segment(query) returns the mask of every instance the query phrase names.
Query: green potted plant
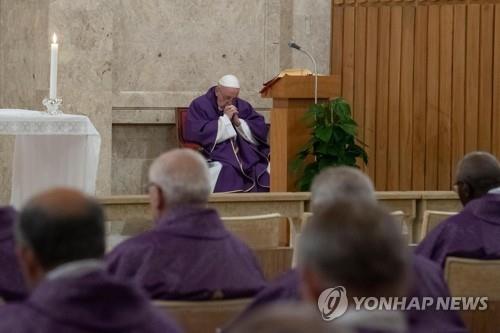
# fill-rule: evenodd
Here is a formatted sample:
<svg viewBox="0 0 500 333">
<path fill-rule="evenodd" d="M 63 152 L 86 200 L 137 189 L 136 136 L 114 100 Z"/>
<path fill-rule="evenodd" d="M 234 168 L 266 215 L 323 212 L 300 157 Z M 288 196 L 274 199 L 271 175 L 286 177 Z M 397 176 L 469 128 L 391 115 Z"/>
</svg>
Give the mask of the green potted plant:
<svg viewBox="0 0 500 333">
<path fill-rule="evenodd" d="M 300 175 L 298 179 L 298 188 L 302 191 L 309 191 L 314 176 L 326 167 L 343 165 L 357 167 L 357 158 L 361 159 L 365 165 L 368 163 L 368 158 L 362 142 L 358 141 L 361 145 L 356 144 L 356 137 L 358 125 L 352 118 L 350 106 L 344 99 L 339 97 L 332 100 L 328 103 L 318 104 L 311 105 L 306 115 L 305 119 L 309 124 L 308 128 L 311 128 L 311 138 L 303 149 L 300 150 L 292 164 L 292 169 Z"/>
</svg>

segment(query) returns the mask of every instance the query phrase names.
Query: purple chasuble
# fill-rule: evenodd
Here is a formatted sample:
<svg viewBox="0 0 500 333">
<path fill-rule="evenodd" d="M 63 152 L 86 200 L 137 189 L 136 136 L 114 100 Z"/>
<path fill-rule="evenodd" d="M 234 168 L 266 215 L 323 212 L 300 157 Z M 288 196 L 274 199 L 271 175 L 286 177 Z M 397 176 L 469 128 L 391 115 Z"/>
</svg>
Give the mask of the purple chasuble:
<svg viewBox="0 0 500 333">
<path fill-rule="evenodd" d="M 432 230 L 430 232 L 415 249 L 415 253 L 428 258 L 437 263 L 444 268 L 446 257 L 450 256 L 485 260 L 492 259 L 500 259 L 500 195 L 496 194 L 488 194 L 480 198 L 470 201 L 459 214 L 450 217 L 441 223 Z"/>
<path fill-rule="evenodd" d="M 23 277 L 15 253 L 15 243 L 13 233 L 13 227 L 17 214 L 13 207 L 0 207 L 0 297 L 7 301 L 21 300 L 26 296 L 27 292 Z"/>
<path fill-rule="evenodd" d="M 205 300 L 221 298 L 238 298 L 251 297 L 265 287 L 266 282 L 253 253 L 248 247 L 225 228 L 216 211 L 208 208 L 190 207 L 184 206 L 171 211 L 161 218 L 153 229 L 126 241 L 119 245 L 107 256 L 108 271 L 124 280 L 132 280 L 145 289 L 152 299 L 173 300 Z"/>
<path fill-rule="evenodd" d="M 45 280 L 36 288 L 28 299 L 21 303 L 12 303 L 0 308 L 0 332 L 31 333 L 53 333 L 57 332 L 76 333 L 104 332 L 109 333 L 176 333 L 180 331 L 175 323 L 163 312 L 153 307 L 148 299 L 141 291 L 130 284 L 119 281 L 101 270 L 92 272 L 79 277 L 63 277 L 51 280 Z"/>
<path fill-rule="evenodd" d="M 433 297 L 435 305 L 438 297 L 450 297 L 449 291 L 443 276 L 441 268 L 435 263 L 419 255 L 413 255 L 413 275 L 410 276 L 410 292 L 409 297 L 418 297 L 421 303 L 423 297 Z M 427 310 L 423 311 L 410 310 L 405 312 L 408 319 L 408 325 L 411 333 L 443 332 L 441 333 L 464 333 L 468 332 L 458 312 L 454 311 Z"/>
<path fill-rule="evenodd" d="M 412 271 L 410 285 L 410 292 L 408 297 L 422 297 L 426 296 L 431 297 L 445 297 L 449 296 L 449 292 L 443 277 L 440 267 L 425 258 L 413 254 L 412 259 Z M 459 315 L 456 311 L 404 311 L 408 324 L 408 332 L 415 333 L 427 332 L 458 333 L 465 333 L 467 331 Z M 238 318 L 234 323 L 245 317 L 254 310 L 264 305 L 284 301 L 289 301 L 300 300 L 300 278 L 297 270 L 292 269 L 279 277 L 257 295 L 253 301 Z M 379 332 L 364 329 L 359 332 Z"/>
<path fill-rule="evenodd" d="M 246 121 L 258 145 L 252 144 L 241 136 L 238 132 L 236 137 L 216 144 L 219 117 L 224 113 L 218 109 L 215 87 L 211 87 L 206 94 L 195 99 L 191 104 L 188 111 L 184 135 L 187 140 L 200 144 L 207 159 L 222 163 L 222 168 L 215 187 L 214 192 L 269 192 L 269 176 L 267 169 L 269 162 L 269 146 L 267 142 L 268 131 L 263 116 L 257 113 L 249 103 L 237 97 L 233 104 L 237 107 L 239 118 Z"/>
</svg>

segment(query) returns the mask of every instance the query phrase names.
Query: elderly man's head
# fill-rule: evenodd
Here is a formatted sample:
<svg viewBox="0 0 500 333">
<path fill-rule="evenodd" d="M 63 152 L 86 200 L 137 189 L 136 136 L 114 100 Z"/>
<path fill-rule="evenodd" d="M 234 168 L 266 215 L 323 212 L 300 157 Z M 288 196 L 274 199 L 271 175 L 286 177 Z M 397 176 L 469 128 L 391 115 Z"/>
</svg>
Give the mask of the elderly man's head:
<svg viewBox="0 0 500 333">
<path fill-rule="evenodd" d="M 337 286 L 343 286 L 347 289 L 349 297 L 358 296 L 374 297 L 385 296 L 398 296 L 405 292 L 408 256 L 406 247 L 397 224 L 389 214 L 375 202 L 346 200 L 340 200 L 314 214 L 310 222 L 301 236 L 299 243 L 299 265 L 302 276 L 304 297 L 315 302 L 323 290 Z"/>
<path fill-rule="evenodd" d="M 234 103 L 234 101 L 238 96 L 240 90 L 240 86 L 239 81 L 237 77 L 229 74 L 224 76 L 220 78 L 216 87 L 215 92 L 217 99 L 217 103 L 220 108 L 223 108 Z"/>
<path fill-rule="evenodd" d="M 155 160 L 151 166 L 149 172 L 149 181 L 150 179 L 149 193 L 153 212 L 156 218 L 164 214 L 169 209 L 183 205 L 202 205 L 207 202 L 210 191 L 210 183 L 208 167 L 206 160 L 198 153 L 190 149 L 175 149 L 162 155 Z"/>
<path fill-rule="evenodd" d="M 48 271 L 60 265 L 79 260 L 100 258 L 104 255 L 105 247 L 104 214 L 100 205 L 94 200 L 75 190 L 61 188 L 51 190 L 40 194 L 32 198 L 22 210 L 15 227 L 17 243 L 17 251 L 25 277 L 29 285 L 33 287 L 42 279 Z"/>
<path fill-rule="evenodd" d="M 488 193 L 489 190 L 500 187 L 500 165 L 495 156 L 485 152 L 473 152 L 466 155 L 460 162 L 458 166 L 455 185 L 462 204 L 465 205 L 470 201 L 478 198 Z"/>
<path fill-rule="evenodd" d="M 355 200 L 363 200 L 371 202 L 376 202 L 374 188 L 372 182 L 368 177 L 358 169 L 350 167 L 333 167 L 323 170 L 314 180 L 311 187 L 311 207 L 313 212 L 325 206 L 328 206 L 343 198 L 349 198 Z"/>
</svg>

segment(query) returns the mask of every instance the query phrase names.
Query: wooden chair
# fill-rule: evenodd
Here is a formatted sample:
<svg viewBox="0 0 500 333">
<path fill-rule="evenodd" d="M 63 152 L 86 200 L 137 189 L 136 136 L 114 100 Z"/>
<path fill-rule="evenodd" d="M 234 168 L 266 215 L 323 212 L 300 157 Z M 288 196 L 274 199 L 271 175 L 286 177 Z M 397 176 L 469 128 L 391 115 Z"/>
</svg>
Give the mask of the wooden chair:
<svg viewBox="0 0 500 333">
<path fill-rule="evenodd" d="M 280 246 L 280 233 L 284 217 L 277 213 L 273 213 L 267 214 L 245 216 L 241 216 L 221 217 L 222 220 L 227 229 L 244 241 L 248 245 L 252 248 L 261 248 L 276 247 Z"/>
<path fill-rule="evenodd" d="M 282 215 L 275 213 L 267 214 L 247 216 L 221 217 L 227 229 L 244 241 L 254 252 L 265 276 L 269 280 L 274 278 L 288 270 L 292 267 L 293 248 L 288 246 L 281 246 L 280 241 L 281 231 L 283 227 L 282 223 L 284 218 Z"/>
<path fill-rule="evenodd" d="M 482 260 L 448 257 L 445 266 L 445 278 L 447 282 L 452 296 L 465 297 L 488 297 L 488 309 L 484 311 L 461 311 L 462 318 L 471 332 L 497 332 L 500 327 L 500 260 Z"/>
<path fill-rule="evenodd" d="M 449 217 L 457 214 L 456 212 L 440 211 L 430 210 L 426 210 L 423 215 L 422 226 L 420 237 L 420 241 L 425 238 L 426 235 L 435 227 L 441 222 Z"/>
<path fill-rule="evenodd" d="M 189 333 L 212 333 L 217 332 L 226 325 L 245 309 L 247 305 L 251 302 L 251 299 L 246 299 L 223 300 L 203 301 L 153 301 L 154 305 L 164 311 L 175 319 L 184 332 Z"/>
<path fill-rule="evenodd" d="M 176 108 L 175 115 L 175 117 L 177 132 L 178 143 L 180 148 L 189 148 L 197 150 L 200 150 L 201 148 L 199 144 L 185 140 L 184 137 L 184 130 L 187 117 L 188 108 L 184 107 L 178 107 L 180 108 Z"/>
<path fill-rule="evenodd" d="M 292 264 L 294 253 L 294 248 L 290 247 L 277 247 L 273 248 L 265 248 L 253 249 L 263 273 L 267 280 L 272 280 L 292 268 Z"/>
</svg>

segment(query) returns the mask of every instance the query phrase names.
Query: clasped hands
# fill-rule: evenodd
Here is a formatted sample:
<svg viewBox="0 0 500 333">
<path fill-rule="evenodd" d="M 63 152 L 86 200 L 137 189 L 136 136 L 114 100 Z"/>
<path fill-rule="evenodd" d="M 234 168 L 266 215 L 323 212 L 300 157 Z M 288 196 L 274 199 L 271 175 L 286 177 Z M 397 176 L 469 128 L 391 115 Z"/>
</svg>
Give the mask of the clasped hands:
<svg viewBox="0 0 500 333">
<path fill-rule="evenodd" d="M 238 114 L 238 109 L 233 105 L 228 105 L 224 107 L 224 114 L 228 115 L 227 116 L 236 127 L 239 127 L 241 124 Z"/>
</svg>

